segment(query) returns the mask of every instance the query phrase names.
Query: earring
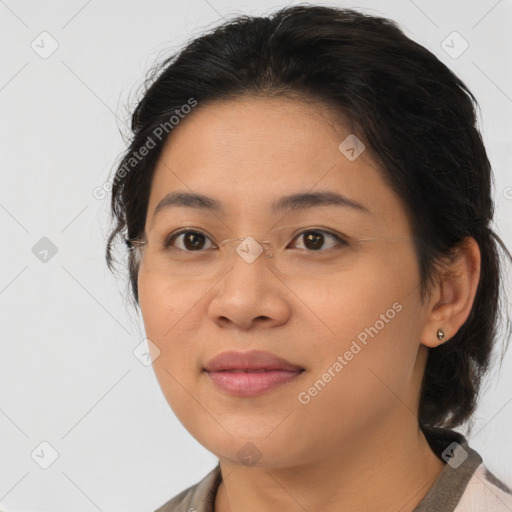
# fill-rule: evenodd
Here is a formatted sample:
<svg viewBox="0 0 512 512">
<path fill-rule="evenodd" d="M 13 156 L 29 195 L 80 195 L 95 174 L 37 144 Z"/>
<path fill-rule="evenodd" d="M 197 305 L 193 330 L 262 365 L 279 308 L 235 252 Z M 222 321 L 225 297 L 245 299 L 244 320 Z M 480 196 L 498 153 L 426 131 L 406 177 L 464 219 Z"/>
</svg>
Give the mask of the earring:
<svg viewBox="0 0 512 512">
<path fill-rule="evenodd" d="M 439 328 L 437 332 L 437 336 L 438 340 L 442 340 L 445 336 L 445 334 L 443 330 L 444 329 Z"/>
</svg>

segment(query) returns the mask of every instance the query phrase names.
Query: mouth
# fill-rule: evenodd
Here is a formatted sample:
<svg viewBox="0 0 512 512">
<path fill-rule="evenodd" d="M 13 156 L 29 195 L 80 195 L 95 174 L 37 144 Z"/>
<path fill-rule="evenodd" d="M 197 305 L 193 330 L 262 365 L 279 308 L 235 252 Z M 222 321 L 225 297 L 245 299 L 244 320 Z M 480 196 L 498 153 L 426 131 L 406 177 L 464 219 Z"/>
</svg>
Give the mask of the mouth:
<svg viewBox="0 0 512 512">
<path fill-rule="evenodd" d="M 221 390 L 230 394 L 238 396 L 256 396 L 270 391 L 295 379 L 305 371 L 304 369 L 291 370 L 275 369 L 232 369 L 228 370 L 212 371 L 207 373 L 214 384 Z"/>
<path fill-rule="evenodd" d="M 221 371 L 233 373 L 257 373 L 273 371 L 287 371 L 282 369 L 276 368 L 267 368 L 253 369 L 233 368 L 235 369 L 218 370 Z M 288 370 L 291 371 L 293 370 Z"/>
<path fill-rule="evenodd" d="M 240 352 L 232 351 L 222 353 L 209 361 L 204 370 L 217 388 L 229 394 L 239 396 L 256 396 L 270 391 L 292 381 L 305 372 L 304 368 L 268 352 L 258 351 L 247 352 Z"/>
</svg>

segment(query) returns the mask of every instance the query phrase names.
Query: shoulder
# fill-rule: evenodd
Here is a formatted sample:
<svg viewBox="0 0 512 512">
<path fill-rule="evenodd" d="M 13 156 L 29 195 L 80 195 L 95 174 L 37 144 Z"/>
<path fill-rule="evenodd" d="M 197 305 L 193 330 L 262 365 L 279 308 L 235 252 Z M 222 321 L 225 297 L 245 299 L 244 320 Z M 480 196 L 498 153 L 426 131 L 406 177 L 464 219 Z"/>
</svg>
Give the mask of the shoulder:
<svg viewBox="0 0 512 512">
<path fill-rule="evenodd" d="M 216 492 L 222 478 L 219 464 L 214 469 L 209 472 L 202 480 L 182 491 L 160 507 L 154 512 L 213 512 Z"/>
<path fill-rule="evenodd" d="M 484 463 L 482 457 L 468 445 L 466 438 L 458 432 L 440 427 L 424 427 L 424 433 L 432 449 L 446 464 L 436 480 L 426 495 L 414 510 L 414 512 L 429 512 L 442 510 L 448 512 L 512 512 L 512 492 L 509 485 L 504 483 L 490 472 Z"/>
<path fill-rule="evenodd" d="M 195 484 L 186 489 L 175 496 L 160 507 L 154 512 L 175 512 L 188 511 L 187 503 L 190 503 L 191 496 L 195 493 L 198 484 Z"/>
<path fill-rule="evenodd" d="M 478 512 L 484 510 L 487 512 L 510 512 L 512 509 L 512 491 L 509 486 L 504 483 L 489 471 L 486 466 L 482 463 L 478 467 L 473 474 L 454 512 Z"/>
</svg>

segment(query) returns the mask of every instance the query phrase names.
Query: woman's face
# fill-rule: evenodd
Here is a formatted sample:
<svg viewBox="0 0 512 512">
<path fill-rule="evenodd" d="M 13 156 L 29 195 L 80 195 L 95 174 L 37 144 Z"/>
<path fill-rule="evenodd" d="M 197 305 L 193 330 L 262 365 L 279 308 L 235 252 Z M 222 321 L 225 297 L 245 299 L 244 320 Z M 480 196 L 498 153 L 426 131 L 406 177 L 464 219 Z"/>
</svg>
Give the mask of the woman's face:
<svg viewBox="0 0 512 512">
<path fill-rule="evenodd" d="M 420 340 L 425 317 L 419 294 L 419 273 L 408 219 L 402 203 L 383 179 L 367 148 L 355 147 L 349 131 L 325 105 L 310 101 L 246 97 L 242 100 L 221 101 L 199 106 L 172 131 L 158 163 L 152 184 L 145 229 L 149 245 L 138 276 L 139 298 L 147 336 L 161 351 L 153 364 L 160 386 L 171 408 L 189 432 L 216 457 L 236 463 L 275 467 L 324 459 L 338 450 L 357 449 L 357 440 L 381 430 L 394 428 L 416 409 L 426 351 Z M 270 352 L 304 371 L 287 373 L 281 384 L 265 390 L 242 386 L 239 393 L 220 387 L 205 368 L 211 359 L 226 351 L 248 352 L 254 350 Z M 234 251 L 240 242 L 216 245 L 222 240 L 252 236 L 257 241 L 273 241 L 274 259 L 263 254 L 251 263 Z M 315 194 L 319 191 L 342 195 L 361 206 L 296 201 L 275 212 L 271 206 L 282 198 L 296 194 Z M 162 199 L 172 192 L 200 194 L 218 202 L 220 209 L 174 204 L 155 210 Z M 183 227 L 194 228 L 190 245 L 179 235 L 168 250 L 182 251 L 171 257 L 158 250 L 172 233 Z M 232 254 L 225 266 L 213 260 L 219 252 Z M 348 245 L 337 242 L 331 233 L 340 235 Z M 236 385 L 244 376 L 231 372 Z M 154 266 L 150 257 L 158 257 L 160 262 Z M 254 373 L 246 381 L 260 380 Z"/>
</svg>

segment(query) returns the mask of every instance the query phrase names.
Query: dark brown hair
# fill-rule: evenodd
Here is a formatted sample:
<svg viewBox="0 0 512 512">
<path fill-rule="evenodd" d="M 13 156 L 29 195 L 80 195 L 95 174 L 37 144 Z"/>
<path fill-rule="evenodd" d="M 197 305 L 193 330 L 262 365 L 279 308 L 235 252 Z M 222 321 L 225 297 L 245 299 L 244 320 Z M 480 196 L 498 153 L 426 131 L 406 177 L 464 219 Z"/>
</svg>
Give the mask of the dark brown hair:
<svg viewBox="0 0 512 512">
<path fill-rule="evenodd" d="M 132 116 L 132 140 L 117 168 L 113 183 L 111 208 L 115 224 L 109 236 L 106 255 L 109 268 L 114 270 L 113 243 L 117 238 L 136 239 L 143 236 L 152 177 L 164 143 L 172 129 L 172 118 L 182 117 L 192 99 L 201 107 L 213 100 L 235 98 L 244 95 L 300 95 L 321 100 L 337 107 L 346 114 L 354 130 L 365 140 L 383 168 L 385 179 L 402 200 L 412 223 L 420 271 L 422 300 L 441 269 L 439 263 L 468 237 L 474 237 L 481 250 L 481 276 L 476 296 L 469 318 L 452 338 L 437 348 L 430 350 L 422 387 L 418 415 L 421 424 L 453 427 L 469 419 L 475 408 L 482 379 L 488 369 L 498 332 L 501 271 L 498 244 L 511 257 L 503 243 L 490 227 L 494 209 L 491 193 L 491 167 L 477 126 L 475 112 L 477 102 L 464 83 L 427 49 L 408 38 L 393 21 L 351 10 L 320 6 L 300 5 L 280 10 L 267 17 L 242 16 L 227 22 L 192 41 L 178 53 L 160 63 L 147 80 L 144 93 Z M 137 264 L 130 252 L 128 266 L 134 301 L 138 305 Z M 152 148 L 140 158 L 140 149 L 151 141 Z"/>
</svg>

